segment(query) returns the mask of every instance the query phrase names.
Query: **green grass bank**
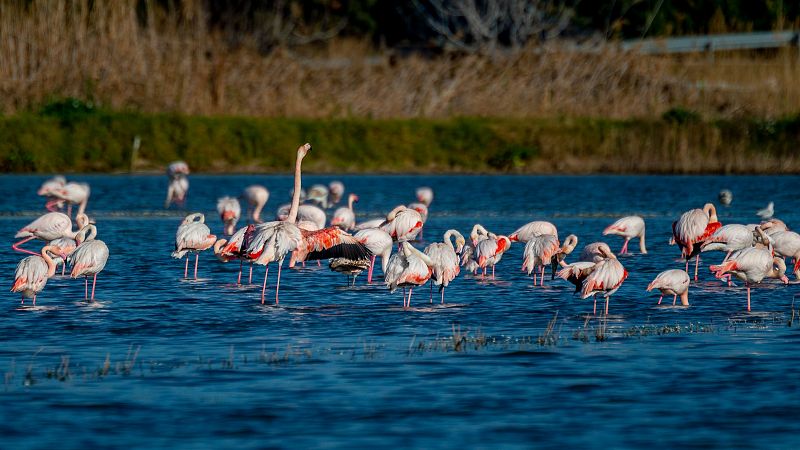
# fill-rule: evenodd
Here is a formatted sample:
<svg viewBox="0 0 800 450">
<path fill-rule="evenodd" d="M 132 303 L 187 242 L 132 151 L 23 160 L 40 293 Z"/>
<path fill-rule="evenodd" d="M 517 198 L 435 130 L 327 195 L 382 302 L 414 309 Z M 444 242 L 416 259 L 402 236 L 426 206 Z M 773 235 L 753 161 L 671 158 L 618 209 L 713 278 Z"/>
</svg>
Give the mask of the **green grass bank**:
<svg viewBox="0 0 800 450">
<path fill-rule="evenodd" d="M 309 172 L 466 173 L 491 172 L 528 173 L 653 173 L 676 174 L 707 173 L 800 173 L 800 115 L 775 121 L 757 120 L 704 120 L 685 110 L 671 111 L 661 119 L 650 120 L 458 118 L 439 120 L 417 119 L 379 120 L 210 117 L 101 111 L 80 103 L 64 102 L 48 106 L 39 112 L 0 117 L 0 165 L 4 172 L 114 172 L 161 170 L 167 162 L 184 158 L 195 172 L 285 172 L 291 169 L 296 145 L 310 141 L 316 149 L 304 166 Z M 132 142 L 139 136 L 140 148 L 134 153 Z"/>
</svg>

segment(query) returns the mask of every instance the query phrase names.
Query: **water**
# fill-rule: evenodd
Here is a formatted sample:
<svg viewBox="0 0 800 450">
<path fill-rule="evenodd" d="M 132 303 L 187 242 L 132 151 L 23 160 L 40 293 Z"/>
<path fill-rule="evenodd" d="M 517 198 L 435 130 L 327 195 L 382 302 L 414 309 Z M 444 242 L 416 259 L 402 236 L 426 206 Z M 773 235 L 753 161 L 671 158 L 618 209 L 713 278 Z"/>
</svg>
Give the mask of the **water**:
<svg viewBox="0 0 800 450">
<path fill-rule="evenodd" d="M 448 227 L 466 232 L 477 222 L 504 234 L 533 219 L 552 220 L 564 236 L 574 232 L 584 244 L 602 239 L 601 230 L 619 216 L 636 213 L 646 217 L 649 254 L 620 257 L 631 276 L 612 299 L 607 323 L 590 316 L 591 303 L 572 295 L 573 286 L 557 280 L 537 288 L 520 272 L 522 245 L 515 245 L 498 266 L 498 280 L 487 283 L 462 274 L 447 291 L 448 308 L 428 304 L 427 288 L 415 290 L 411 311 L 403 311 L 401 296 L 359 277 L 356 288 L 347 288 L 345 277 L 311 265 L 305 270 L 283 272 L 280 307 L 259 304 L 260 287 L 235 287 L 238 263 L 221 264 L 208 253 L 201 255 L 199 281 L 182 281 L 183 263 L 169 258 L 176 227 L 184 212 L 160 210 L 167 184 L 164 176 L 73 176 L 93 186 L 89 210 L 112 254 L 99 278 L 96 303 L 82 302 L 83 282 L 59 278 L 51 280 L 33 308 L 20 308 L 17 296 L 7 293 L 0 324 L 0 373 L 5 374 L 0 396 L 0 434 L 3 448 L 170 447 L 213 448 L 414 446 L 427 448 L 564 447 L 792 447 L 800 442 L 795 414 L 800 384 L 797 374 L 800 327 L 787 325 L 798 286 L 766 283 L 752 292 L 753 313 L 745 313 L 745 289 L 724 287 L 708 273 L 708 262 L 721 260 L 722 254 L 709 254 L 701 268 L 701 280 L 690 288 L 691 308 L 656 306 L 658 295 L 643 289 L 660 270 L 679 267 L 677 247 L 667 246 L 671 223 L 683 211 L 714 199 L 722 187 L 734 191 L 733 205 L 719 210 L 722 223 L 753 223 L 755 211 L 773 199 L 777 215 L 791 225 L 800 223 L 793 196 L 798 177 L 493 177 L 485 176 L 399 177 L 337 176 L 362 199 L 356 207 L 359 220 L 377 217 L 397 204 L 411 202 L 417 185 L 433 186 L 435 197 L 424 240 L 438 239 Z M 213 210 L 217 196 L 237 194 L 250 183 L 264 183 L 271 191 L 267 215 L 287 201 L 292 179 L 286 176 L 192 176 L 188 209 L 205 211 L 211 228 L 219 234 L 222 226 Z M 44 177 L 0 176 L 0 231 L 10 244 L 14 231 L 35 218 L 43 202 L 34 194 Z M 6 249 L 0 263 L 8 287 L 19 256 Z M 454 348 L 454 332 L 467 335 L 466 343 Z M 305 176 L 305 187 L 332 177 Z M 618 251 L 622 239 L 609 236 L 607 241 Z M 552 334 L 545 330 L 557 312 Z M 260 281 L 264 269 L 257 268 L 254 280 Z"/>
</svg>

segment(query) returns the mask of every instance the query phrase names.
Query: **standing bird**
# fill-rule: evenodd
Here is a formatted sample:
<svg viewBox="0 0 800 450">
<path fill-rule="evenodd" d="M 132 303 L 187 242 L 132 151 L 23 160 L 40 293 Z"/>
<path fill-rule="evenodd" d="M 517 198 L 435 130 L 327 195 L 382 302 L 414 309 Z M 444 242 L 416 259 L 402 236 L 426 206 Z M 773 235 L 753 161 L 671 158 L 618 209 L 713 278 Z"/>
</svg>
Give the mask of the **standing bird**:
<svg viewBox="0 0 800 450">
<path fill-rule="evenodd" d="M 248 284 L 252 284 L 252 261 L 243 250 L 242 246 L 247 239 L 255 232 L 255 224 L 250 224 L 239 229 L 231 236 L 230 240 L 220 239 L 215 242 L 213 248 L 214 254 L 223 264 L 235 259 L 240 259 L 240 268 L 237 279 L 237 285 L 241 285 L 241 280 L 244 261 L 248 261 L 250 265 L 249 279 Z"/>
<path fill-rule="evenodd" d="M 109 252 L 108 248 L 104 242 L 95 238 L 97 232 L 96 228 L 93 224 L 89 224 L 80 231 L 76 239 L 79 244 L 69 258 L 71 262 L 72 269 L 70 276 L 74 279 L 80 276 L 85 276 L 85 299 L 90 300 L 94 300 L 97 274 L 103 270 L 107 262 L 109 256 Z M 92 292 L 90 297 L 88 291 L 88 277 L 93 276 Z M 91 234 L 86 236 L 87 232 Z"/>
<path fill-rule="evenodd" d="M 329 196 L 329 204 L 333 205 L 337 204 L 341 199 L 344 193 L 345 189 L 344 184 L 340 181 L 333 181 L 328 184 Z"/>
<path fill-rule="evenodd" d="M 596 242 L 585 245 L 583 249 L 579 259 L 579 261 L 584 261 L 597 263 L 606 258 L 605 254 L 606 255 L 612 252 L 610 248 L 606 243 L 602 242 Z"/>
<path fill-rule="evenodd" d="M 386 219 L 380 228 L 390 234 L 395 241 L 400 242 L 412 240 L 419 234 L 423 226 L 423 222 L 420 213 L 412 209 L 407 208 L 406 206 L 400 205 L 395 208 L 387 215 Z"/>
<path fill-rule="evenodd" d="M 62 267 L 61 276 L 65 275 L 65 271 L 67 259 L 77 246 L 77 242 L 73 239 L 64 237 L 49 241 L 48 246 L 53 247 L 50 251 L 51 254 L 55 255 L 54 260 L 58 266 L 60 263 Z"/>
<path fill-rule="evenodd" d="M 51 212 L 56 212 L 63 205 L 63 201 L 55 196 L 54 192 L 59 189 L 63 188 L 66 183 L 66 179 L 62 175 L 57 175 L 52 178 L 45 181 L 41 186 L 37 192 L 37 195 L 43 196 L 47 199 L 45 206 L 46 209 Z"/>
<path fill-rule="evenodd" d="M 507 236 L 497 235 L 493 233 L 489 233 L 488 238 L 478 242 L 475 248 L 475 256 L 479 266 L 483 271 L 483 275 L 486 276 L 487 266 L 492 266 L 492 279 L 495 279 L 495 266 L 501 260 L 502 256 L 511 246 L 511 241 Z"/>
<path fill-rule="evenodd" d="M 403 305 L 404 309 L 409 308 L 413 287 L 424 285 L 430 278 L 433 272 L 433 261 L 426 255 L 413 247 L 406 240 L 400 243 L 400 249 L 394 254 L 390 258 L 385 276 L 385 285 L 393 292 L 399 287 L 410 287 L 407 299 L 404 292 Z"/>
<path fill-rule="evenodd" d="M 673 307 L 676 303 L 677 299 L 680 295 L 682 306 L 689 306 L 688 297 L 688 290 L 690 282 L 690 277 L 686 271 L 678 269 L 671 269 L 662 272 L 649 284 L 646 290 L 648 292 L 654 289 L 658 289 L 661 293 L 658 303 L 660 305 L 664 295 L 668 294 L 674 296 L 673 301 Z"/>
<path fill-rule="evenodd" d="M 727 189 L 724 189 L 719 192 L 718 197 L 719 200 L 722 205 L 727 207 L 731 204 L 733 197 L 733 195 L 731 191 Z"/>
<path fill-rule="evenodd" d="M 696 262 L 694 278 L 696 282 L 698 278 L 699 255 L 702 244 L 722 226 L 717 217 L 716 210 L 713 204 L 707 202 L 702 209 L 693 209 L 682 214 L 678 220 L 674 222 L 672 227 L 674 240 L 681 250 L 682 255 L 686 260 L 686 268 L 687 274 L 689 261 L 692 257 L 696 257 Z"/>
<path fill-rule="evenodd" d="M 186 256 L 186 260 L 184 278 L 188 278 L 188 269 L 189 259 L 187 254 L 190 252 L 195 252 L 194 280 L 197 279 L 199 253 L 212 247 L 216 240 L 216 236 L 211 234 L 209 227 L 204 222 L 204 214 L 200 213 L 193 213 L 186 216 L 176 231 L 175 250 L 172 254 L 172 258 L 180 259 Z"/>
<path fill-rule="evenodd" d="M 369 267 L 367 284 L 371 284 L 376 256 L 381 256 L 382 270 L 385 276 L 387 268 L 388 261 L 392 251 L 393 243 L 392 237 L 386 232 L 378 228 L 372 228 L 357 231 L 354 237 L 368 249 L 372 255 Z"/>
<path fill-rule="evenodd" d="M 181 160 L 170 163 L 167 167 L 167 176 L 171 179 L 188 176 L 190 173 L 189 167 L 187 163 Z"/>
<path fill-rule="evenodd" d="M 609 235 L 609 234 L 621 236 L 625 239 L 620 254 L 628 254 L 628 242 L 633 238 L 639 238 L 640 254 L 647 254 L 645 243 L 645 222 L 640 216 L 628 216 L 618 220 L 603 231 L 603 235 Z"/>
<path fill-rule="evenodd" d="M 769 202 L 767 206 L 759 211 L 758 210 L 756 214 L 763 219 L 769 219 L 773 217 L 774 213 L 774 202 Z"/>
<path fill-rule="evenodd" d="M 34 255 L 39 254 L 20 248 L 21 245 L 33 239 L 39 239 L 48 242 L 62 237 L 74 239 L 78 232 L 72 231 L 72 222 L 68 215 L 58 212 L 51 212 L 43 215 L 21 229 L 16 233 L 15 238 L 24 238 L 11 246 L 13 250 Z M 84 214 L 78 214 L 76 219 L 79 229 L 85 226 L 89 221 L 88 217 Z"/>
<path fill-rule="evenodd" d="M 534 221 L 522 226 L 508 236 L 512 242 L 527 242 L 533 238 L 544 235 L 552 235 L 558 238 L 558 230 L 552 223 L 545 221 Z"/>
<path fill-rule="evenodd" d="M 581 293 L 583 300 L 591 296 L 595 296 L 593 314 L 596 314 L 596 294 L 603 294 L 606 300 L 605 305 L 605 314 L 608 315 L 609 297 L 616 292 L 628 276 L 628 273 L 613 253 L 612 253 L 601 246 L 600 251 L 605 258 L 596 264 L 593 270 L 584 281 Z"/>
<path fill-rule="evenodd" d="M 309 204 L 303 204 L 298 206 L 297 219 L 298 222 L 310 222 L 314 223 L 318 230 L 325 228 L 326 220 L 327 220 L 325 212 L 317 206 Z M 291 204 L 283 205 L 278 209 L 277 219 L 283 221 L 287 220 L 291 208 Z"/>
<path fill-rule="evenodd" d="M 327 187 L 320 184 L 315 184 L 317 185 L 312 185 L 307 194 L 307 199 L 308 201 L 316 204 L 323 209 L 327 209 L 329 206 L 328 200 L 329 196 L 329 191 Z"/>
<path fill-rule="evenodd" d="M 241 209 L 239 202 L 236 198 L 227 196 L 218 199 L 217 206 L 217 210 L 224 225 L 224 234 L 229 236 L 234 234 L 236 225 L 240 217 Z"/>
<path fill-rule="evenodd" d="M 760 228 L 756 227 L 757 232 L 751 231 L 747 226 L 738 224 L 728 224 L 720 228 L 705 240 L 701 246 L 701 252 L 716 251 L 723 251 L 728 252 L 722 262 L 727 260 L 733 252 L 751 247 L 756 243 L 755 233 L 759 232 L 763 234 Z"/>
<path fill-rule="evenodd" d="M 433 277 L 431 280 L 431 290 L 434 284 L 440 286 L 441 298 L 441 303 L 444 304 L 444 291 L 451 281 L 456 278 L 460 271 L 459 259 L 458 254 L 462 251 L 465 244 L 465 239 L 457 230 L 451 229 L 444 233 L 444 243 L 433 243 L 429 245 L 424 249 L 424 253 L 430 258 L 433 263 Z M 452 242 L 451 237 L 455 237 L 455 247 Z"/>
<path fill-rule="evenodd" d="M 67 203 L 67 216 L 71 217 L 72 205 L 78 205 L 78 209 L 77 214 L 84 214 L 90 194 L 90 190 L 89 185 L 85 183 L 69 182 L 62 187 L 51 191 L 52 196 Z"/>
<path fill-rule="evenodd" d="M 597 263 L 593 261 L 579 261 L 577 262 L 565 265 L 557 274 L 558 277 L 572 283 L 575 287 L 575 294 L 581 291 L 584 280 L 593 272 Z"/>
<path fill-rule="evenodd" d="M 475 224 L 470 233 L 470 241 L 464 247 L 460 255 L 461 265 L 463 267 L 470 273 L 475 274 L 480 266 L 479 265 L 477 260 L 476 251 L 477 244 L 481 241 L 487 239 L 489 234 L 487 230 L 480 224 Z"/>
<path fill-rule="evenodd" d="M 359 198 L 357 195 L 351 193 L 348 197 L 348 206 L 338 208 L 334 213 L 331 223 L 332 226 L 337 226 L 345 231 L 349 231 L 355 227 L 355 215 L 353 207 L 354 203 L 358 202 Z"/>
<path fill-rule="evenodd" d="M 165 208 L 169 208 L 170 204 L 174 202 L 178 206 L 183 207 L 185 203 L 189 187 L 188 176 L 190 172 L 187 164 L 183 161 L 174 161 L 168 165 L 166 172 L 170 182 L 168 186 L 167 196 L 165 202 Z"/>
<path fill-rule="evenodd" d="M 540 268 L 541 277 L 540 286 L 543 286 L 545 269 L 546 266 L 552 266 L 553 277 L 556 275 L 556 268 L 559 264 L 564 265 L 563 260 L 566 255 L 571 254 L 578 242 L 577 236 L 573 235 L 569 235 L 565 240 L 562 246 L 554 235 L 542 235 L 531 239 L 527 242 L 523 253 L 524 257 L 522 269 L 529 275 L 534 271 L 536 267 Z M 536 275 L 534 272 L 534 286 L 536 283 Z"/>
<path fill-rule="evenodd" d="M 766 248 L 748 248 L 735 252 L 724 264 L 710 266 L 710 268 L 717 278 L 721 278 L 726 274 L 731 274 L 744 281 L 747 288 L 747 312 L 751 311 L 750 302 L 750 290 L 752 285 L 760 283 L 765 278 L 774 278 L 779 279 L 787 285 L 788 279 L 785 275 L 786 266 L 782 258 L 777 257 L 773 257 L 772 252 Z"/>
<path fill-rule="evenodd" d="M 418 201 L 423 204 L 428 208 L 432 202 L 434 197 L 432 188 L 424 186 L 426 187 L 420 187 L 416 189 L 416 197 Z"/>
<path fill-rule="evenodd" d="M 265 187 L 258 185 L 252 185 L 245 188 L 245 189 L 242 195 L 248 206 L 248 212 L 251 223 L 261 223 L 261 219 L 260 214 L 263 208 L 269 200 L 269 192 Z"/>
<path fill-rule="evenodd" d="M 54 250 L 51 246 L 46 246 L 42 249 L 40 254 L 29 256 L 20 261 L 16 267 L 14 283 L 11 288 L 11 292 L 20 293 L 22 297 L 22 305 L 25 298 L 32 298 L 35 307 L 37 294 L 43 290 L 49 278 L 53 276 L 55 272 L 56 264 L 50 257 L 48 253 Z"/>
</svg>

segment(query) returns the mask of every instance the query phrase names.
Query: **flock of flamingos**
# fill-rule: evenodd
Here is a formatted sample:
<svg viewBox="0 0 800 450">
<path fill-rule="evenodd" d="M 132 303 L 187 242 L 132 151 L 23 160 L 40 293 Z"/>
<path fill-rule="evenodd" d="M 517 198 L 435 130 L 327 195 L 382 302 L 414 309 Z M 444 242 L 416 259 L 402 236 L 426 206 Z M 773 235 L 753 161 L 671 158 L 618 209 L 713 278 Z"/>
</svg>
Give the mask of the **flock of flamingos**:
<svg viewBox="0 0 800 450">
<path fill-rule="evenodd" d="M 371 284 L 376 257 L 380 256 L 385 285 L 392 291 L 403 288 L 403 308 L 410 308 L 413 288 L 429 282 L 439 287 L 443 304 L 445 288 L 459 275 L 462 267 L 471 273 L 494 277 L 494 267 L 514 242 L 525 243 L 522 269 L 533 277 L 534 284 L 544 285 L 545 270 L 550 266 L 552 274 L 574 284 L 582 298 L 594 297 L 594 315 L 598 296 L 605 299 L 604 311 L 607 315 L 609 298 L 625 281 L 629 274 L 605 242 L 586 244 L 576 262 L 567 263 L 579 240 L 572 234 L 560 242 L 556 226 L 543 220 L 528 223 L 507 236 L 495 234 L 476 223 L 467 239 L 457 230 L 447 230 L 441 242 L 430 244 L 422 252 L 410 244 L 422 231 L 434 193 L 429 187 L 416 190 L 418 203 L 395 207 L 384 217 L 356 224 L 352 205 L 359 197 L 350 193 L 347 206 L 336 209 L 327 228 L 325 209 L 341 201 L 345 189 L 341 182 L 313 186 L 306 195 L 301 183 L 301 163 L 311 150 L 310 143 L 298 147 L 291 204 L 280 207 L 276 221 L 261 222 L 261 212 L 270 195 L 263 186 L 250 186 L 242 196 L 249 208 L 249 224 L 237 230 L 235 225 L 242 215 L 238 198 L 222 197 L 217 206 L 227 238 L 217 238 L 205 224 L 203 213 L 190 213 L 177 228 L 173 258 L 185 258 L 184 277 L 189 278 L 189 253 L 194 253 L 194 278 L 197 278 L 199 252 L 211 249 L 221 262 L 237 260 L 241 263 L 237 283 L 242 283 L 244 263 L 248 263 L 250 283 L 254 265 L 266 266 L 261 293 L 262 305 L 265 300 L 270 263 L 277 263 L 278 271 L 275 287 L 275 304 L 279 301 L 281 269 L 285 258 L 289 256 L 289 266 L 328 258 L 330 269 L 353 277 L 366 270 Z M 750 287 L 769 277 L 788 283 L 784 258 L 792 258 L 795 274 L 800 268 L 800 236 L 772 217 L 772 205 L 758 213 L 766 220 L 758 224 L 720 224 L 713 204 L 709 203 L 702 208 L 684 212 L 673 224 L 673 239 L 686 263 L 685 269 L 670 269 L 659 274 L 646 288 L 660 290 L 659 305 L 666 294 L 688 307 L 689 261 L 695 258 L 694 279 L 698 277 L 699 253 L 711 251 L 726 251 L 721 264 L 709 266 L 716 277 L 730 284 L 733 275 L 747 285 L 747 308 L 750 312 Z M 71 278 L 85 277 L 85 299 L 94 300 L 97 275 L 102 272 L 110 255 L 107 245 L 97 237 L 97 228 L 85 213 L 90 186 L 56 177 L 42 184 L 38 194 L 46 197 L 48 212 L 18 231 L 13 249 L 30 255 L 19 262 L 11 290 L 34 301 L 61 264 L 62 275 L 69 264 Z M 604 230 L 603 235 L 618 235 L 625 239 L 620 254 L 627 253 L 630 239 L 638 239 L 641 254 L 646 254 L 644 220 L 636 215 L 619 219 Z M 175 161 L 167 170 L 170 182 L 165 206 L 183 203 L 189 188 L 187 164 Z M 34 239 L 47 243 L 38 253 L 21 247 Z M 722 204 L 731 203 L 730 191 L 719 193 Z M 74 231 L 71 206 L 77 205 Z"/>
</svg>

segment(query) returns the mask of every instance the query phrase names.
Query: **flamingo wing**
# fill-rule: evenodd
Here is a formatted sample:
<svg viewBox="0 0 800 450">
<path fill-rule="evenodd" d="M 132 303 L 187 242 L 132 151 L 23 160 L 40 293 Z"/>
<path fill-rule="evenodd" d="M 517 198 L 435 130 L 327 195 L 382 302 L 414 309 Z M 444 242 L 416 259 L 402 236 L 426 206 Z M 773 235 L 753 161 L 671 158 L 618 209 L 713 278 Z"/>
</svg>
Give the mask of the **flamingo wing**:
<svg viewBox="0 0 800 450">
<path fill-rule="evenodd" d="M 597 264 L 593 272 L 584 281 L 581 293 L 583 299 L 599 292 L 606 292 L 608 296 L 615 291 L 624 281 L 629 276 L 627 272 L 619 261 L 615 259 L 605 259 Z"/>
<path fill-rule="evenodd" d="M 360 242 L 353 236 L 337 227 L 330 227 L 315 231 L 311 231 L 301 230 L 302 237 L 298 246 L 298 261 L 314 260 L 332 258 L 347 258 L 352 260 L 369 259 L 372 255 L 365 245 Z"/>
</svg>

